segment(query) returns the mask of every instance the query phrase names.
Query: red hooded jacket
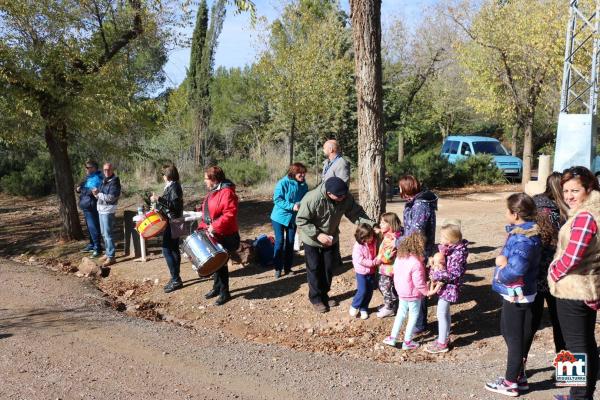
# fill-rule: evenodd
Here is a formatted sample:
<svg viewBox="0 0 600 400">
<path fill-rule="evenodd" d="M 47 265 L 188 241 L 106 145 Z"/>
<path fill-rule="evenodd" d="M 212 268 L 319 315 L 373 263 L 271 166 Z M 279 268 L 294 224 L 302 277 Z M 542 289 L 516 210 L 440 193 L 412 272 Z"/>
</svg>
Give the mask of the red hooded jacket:
<svg viewBox="0 0 600 400">
<path fill-rule="evenodd" d="M 235 192 L 235 185 L 230 181 L 226 180 L 218 184 L 218 186 L 207 194 L 203 201 L 201 210 L 204 216 L 207 206 L 209 212 L 210 222 L 207 222 L 207 218 L 203 217 L 199 225 L 198 229 L 207 229 L 208 225 L 212 225 L 214 234 L 218 237 L 227 236 L 236 233 L 239 229 L 237 220 L 238 208 L 238 198 Z"/>
</svg>

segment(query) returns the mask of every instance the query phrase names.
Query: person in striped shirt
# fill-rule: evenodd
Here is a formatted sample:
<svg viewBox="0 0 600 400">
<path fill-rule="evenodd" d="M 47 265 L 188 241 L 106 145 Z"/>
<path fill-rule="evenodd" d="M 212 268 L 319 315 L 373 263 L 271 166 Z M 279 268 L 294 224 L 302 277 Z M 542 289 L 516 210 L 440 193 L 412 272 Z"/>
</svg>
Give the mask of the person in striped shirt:
<svg viewBox="0 0 600 400">
<path fill-rule="evenodd" d="M 571 387 L 568 399 L 593 399 L 596 384 L 598 368 L 598 352 L 594 332 L 597 310 L 600 305 L 600 241 L 597 234 L 600 215 L 600 188 L 594 174 L 585 167 L 578 166 L 564 170 L 561 182 L 564 199 L 569 208 L 569 218 L 560 230 L 555 258 L 548 270 L 548 282 L 551 294 L 557 298 L 557 313 L 567 350 L 573 353 L 587 353 L 586 386 Z"/>
</svg>

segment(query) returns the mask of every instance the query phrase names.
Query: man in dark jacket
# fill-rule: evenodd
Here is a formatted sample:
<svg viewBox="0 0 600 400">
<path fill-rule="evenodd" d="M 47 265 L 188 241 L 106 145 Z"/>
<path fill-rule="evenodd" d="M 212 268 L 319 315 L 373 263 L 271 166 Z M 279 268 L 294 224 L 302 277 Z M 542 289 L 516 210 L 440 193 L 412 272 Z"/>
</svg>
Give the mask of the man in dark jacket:
<svg viewBox="0 0 600 400">
<path fill-rule="evenodd" d="M 112 163 L 104 163 L 103 170 L 105 177 L 100 189 L 94 189 L 92 192 L 97 199 L 97 207 L 99 215 L 101 231 L 104 241 L 106 252 L 106 258 L 103 267 L 108 267 L 116 263 L 115 254 L 116 253 L 113 236 L 115 220 L 115 215 L 117 207 L 118 199 L 121 193 L 121 187 L 119 178 L 114 173 Z"/>
<path fill-rule="evenodd" d="M 83 250 L 83 252 L 92 252 L 91 257 L 94 258 L 99 256 L 102 249 L 99 216 L 97 208 L 97 200 L 91 191 L 100 187 L 103 180 L 103 175 L 98 169 L 98 162 L 89 159 L 85 164 L 86 174 L 85 180 L 78 185 L 76 192 L 80 194 L 79 201 L 79 208 L 83 211 L 87 227 L 90 242 Z"/>
<path fill-rule="evenodd" d="M 339 226 L 342 216 L 346 216 L 354 224 L 363 223 L 374 224 L 349 192 L 347 184 L 340 178 L 333 177 L 306 194 L 301 202 L 296 221 L 300 234 L 300 238 L 304 244 L 308 283 L 309 287 L 309 299 L 316 311 L 324 314 L 330 307 L 337 305 L 336 301 L 329 298 L 328 293 L 332 284 L 333 273 L 339 262 Z"/>
</svg>

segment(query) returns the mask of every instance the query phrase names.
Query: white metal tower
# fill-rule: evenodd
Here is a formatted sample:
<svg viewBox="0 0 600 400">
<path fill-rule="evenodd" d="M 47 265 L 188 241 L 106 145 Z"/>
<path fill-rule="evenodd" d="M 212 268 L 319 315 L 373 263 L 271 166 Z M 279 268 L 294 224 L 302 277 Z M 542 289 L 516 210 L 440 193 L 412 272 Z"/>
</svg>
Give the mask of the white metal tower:
<svg viewBox="0 0 600 400">
<path fill-rule="evenodd" d="M 598 68 L 599 64 L 600 0 L 569 0 L 569 19 L 567 27 L 565 55 L 561 95 L 559 120 L 554 161 L 554 170 L 559 171 L 575 165 L 581 165 L 593 169 L 597 135 L 596 120 L 598 93 Z"/>
</svg>

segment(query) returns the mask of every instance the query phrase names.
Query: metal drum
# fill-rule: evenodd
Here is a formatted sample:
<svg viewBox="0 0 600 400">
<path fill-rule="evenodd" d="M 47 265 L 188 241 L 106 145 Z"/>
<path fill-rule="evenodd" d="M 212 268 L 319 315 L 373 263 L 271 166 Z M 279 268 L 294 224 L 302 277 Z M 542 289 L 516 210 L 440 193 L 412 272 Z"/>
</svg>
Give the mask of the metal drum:
<svg viewBox="0 0 600 400">
<path fill-rule="evenodd" d="M 203 230 L 195 232 L 187 237 L 182 244 L 182 250 L 190 259 L 192 263 L 192 268 L 197 272 L 199 276 L 209 276 L 227 263 L 229 256 L 227 252 L 220 243 L 216 242 L 213 237 Z"/>
</svg>

